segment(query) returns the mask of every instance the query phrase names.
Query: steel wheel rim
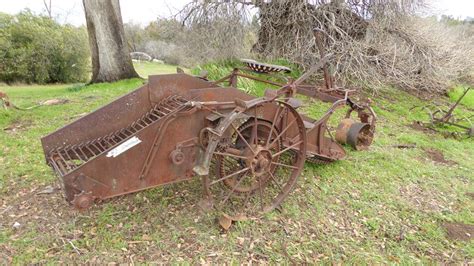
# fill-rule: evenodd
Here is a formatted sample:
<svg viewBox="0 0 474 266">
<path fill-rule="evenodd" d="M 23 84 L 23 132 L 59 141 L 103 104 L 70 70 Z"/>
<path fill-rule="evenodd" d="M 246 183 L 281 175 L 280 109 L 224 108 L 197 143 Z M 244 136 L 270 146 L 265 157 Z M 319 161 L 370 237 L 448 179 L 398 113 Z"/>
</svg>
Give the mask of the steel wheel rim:
<svg viewBox="0 0 474 266">
<path fill-rule="evenodd" d="M 218 210 L 231 215 L 238 215 L 242 214 L 253 217 L 257 217 L 272 210 L 281 204 L 293 189 L 304 165 L 306 149 L 306 136 L 303 121 L 297 112 L 290 106 L 283 102 L 269 102 L 249 108 L 245 113 L 250 115 L 255 113 L 266 104 L 276 104 L 273 121 L 263 121 L 253 116 L 249 120 L 256 120 L 252 125 L 257 125 L 253 131 L 257 134 L 257 138 L 246 139 L 246 150 L 240 154 L 233 150 L 236 146 L 226 147 L 229 143 L 224 144 L 225 149 L 217 149 L 214 159 L 215 165 L 214 175 L 211 179 L 209 188 L 214 198 L 215 206 Z M 218 173 L 222 158 L 227 156 L 235 161 L 233 172 Z M 247 191 L 239 188 L 240 184 L 249 180 L 252 185 Z M 248 162 L 249 158 L 257 162 L 255 168 Z M 266 131 L 260 131 L 261 127 L 266 128 L 267 136 L 258 134 Z M 239 132 L 233 134 L 241 139 L 246 137 Z M 228 127 L 237 131 L 239 127 L 232 124 Z M 228 155 L 228 151 L 234 152 L 233 156 Z M 276 149 L 275 143 L 279 143 Z M 285 118 L 287 123 L 282 122 Z M 234 180 L 225 182 L 223 180 Z M 251 141 L 256 142 L 251 145 Z"/>
</svg>

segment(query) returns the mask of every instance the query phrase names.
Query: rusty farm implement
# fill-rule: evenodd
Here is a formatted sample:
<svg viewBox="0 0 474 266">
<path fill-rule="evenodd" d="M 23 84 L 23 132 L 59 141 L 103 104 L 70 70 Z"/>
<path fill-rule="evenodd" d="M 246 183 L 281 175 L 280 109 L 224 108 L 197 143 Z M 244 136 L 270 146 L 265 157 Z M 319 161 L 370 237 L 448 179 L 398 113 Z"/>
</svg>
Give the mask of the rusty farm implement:
<svg viewBox="0 0 474 266">
<path fill-rule="evenodd" d="M 371 144 L 375 128 L 376 116 L 369 104 L 358 105 L 349 98 L 350 91 L 336 87 L 326 69 L 327 57 L 323 56 L 322 60 L 299 78 L 281 84 L 252 75 L 251 71 L 262 73 L 290 71 L 284 67 L 246 60 L 247 68 L 235 69 L 227 76 L 217 81 L 211 81 L 182 73 L 150 76 L 146 84 L 99 109 L 42 138 L 42 143 L 47 162 L 62 180 L 67 201 L 80 210 L 87 208 L 97 201 L 154 187 L 196 178 L 202 178 L 203 199 L 200 205 L 217 208 L 230 215 L 242 214 L 256 216 L 272 210 L 281 204 L 295 186 L 306 161 L 327 163 L 345 158 L 346 152 L 338 142 L 347 143 L 357 149 L 364 149 Z M 300 102 L 296 97 L 297 93 L 333 104 L 317 121 L 298 112 Z M 278 90 L 268 89 L 263 97 L 257 98 L 236 88 L 238 78 L 246 78 L 278 86 Z M 327 122 L 335 110 L 347 106 L 349 111 L 337 129 L 335 140 L 329 132 Z M 324 69 L 325 85 L 321 87 L 302 83 L 319 69 Z M 357 113 L 356 118 L 351 118 L 351 113 Z"/>
</svg>

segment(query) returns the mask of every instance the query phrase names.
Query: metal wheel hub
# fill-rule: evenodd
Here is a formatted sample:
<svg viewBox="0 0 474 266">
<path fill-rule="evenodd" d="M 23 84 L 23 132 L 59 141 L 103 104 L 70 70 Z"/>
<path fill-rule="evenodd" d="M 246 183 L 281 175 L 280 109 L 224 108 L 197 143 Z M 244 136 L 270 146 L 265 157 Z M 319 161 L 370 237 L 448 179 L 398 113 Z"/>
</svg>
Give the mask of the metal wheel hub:
<svg viewBox="0 0 474 266">
<path fill-rule="evenodd" d="M 252 173 L 256 175 L 256 176 L 260 176 L 270 171 L 270 168 L 272 160 L 272 155 L 270 151 L 265 149 L 262 148 L 264 147 L 259 146 L 258 151 L 254 157 L 252 158 L 248 164 L 248 167 L 250 167 Z"/>
</svg>

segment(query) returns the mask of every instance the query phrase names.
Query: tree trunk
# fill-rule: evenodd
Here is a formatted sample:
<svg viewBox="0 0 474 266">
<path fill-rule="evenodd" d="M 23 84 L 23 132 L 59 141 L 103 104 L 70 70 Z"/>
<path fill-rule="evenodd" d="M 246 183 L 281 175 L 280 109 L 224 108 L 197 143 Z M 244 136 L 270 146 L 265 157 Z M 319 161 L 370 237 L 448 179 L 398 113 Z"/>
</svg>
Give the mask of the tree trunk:
<svg viewBox="0 0 474 266">
<path fill-rule="evenodd" d="M 109 82 L 128 78 L 139 77 L 133 66 L 125 38 L 123 25 L 120 8 L 119 0 L 83 0 L 92 58 L 92 76 L 91 83 L 104 82 Z"/>
</svg>

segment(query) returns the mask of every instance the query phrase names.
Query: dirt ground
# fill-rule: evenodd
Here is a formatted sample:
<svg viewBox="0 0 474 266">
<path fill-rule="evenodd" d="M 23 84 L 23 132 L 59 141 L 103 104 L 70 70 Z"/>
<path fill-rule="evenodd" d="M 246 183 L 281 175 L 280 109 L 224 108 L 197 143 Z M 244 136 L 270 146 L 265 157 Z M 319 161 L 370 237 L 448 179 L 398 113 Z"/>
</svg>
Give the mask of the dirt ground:
<svg viewBox="0 0 474 266">
<path fill-rule="evenodd" d="M 429 149 L 424 149 L 426 154 L 428 158 L 434 162 L 449 165 L 455 165 L 456 163 L 456 162 L 451 160 L 447 160 L 444 155 L 441 151 L 433 148 L 427 148 Z"/>
<path fill-rule="evenodd" d="M 466 241 L 472 240 L 474 237 L 474 225 L 470 225 L 459 223 L 446 223 L 442 225 L 445 229 L 449 238 L 453 240 L 457 240 Z"/>
</svg>

